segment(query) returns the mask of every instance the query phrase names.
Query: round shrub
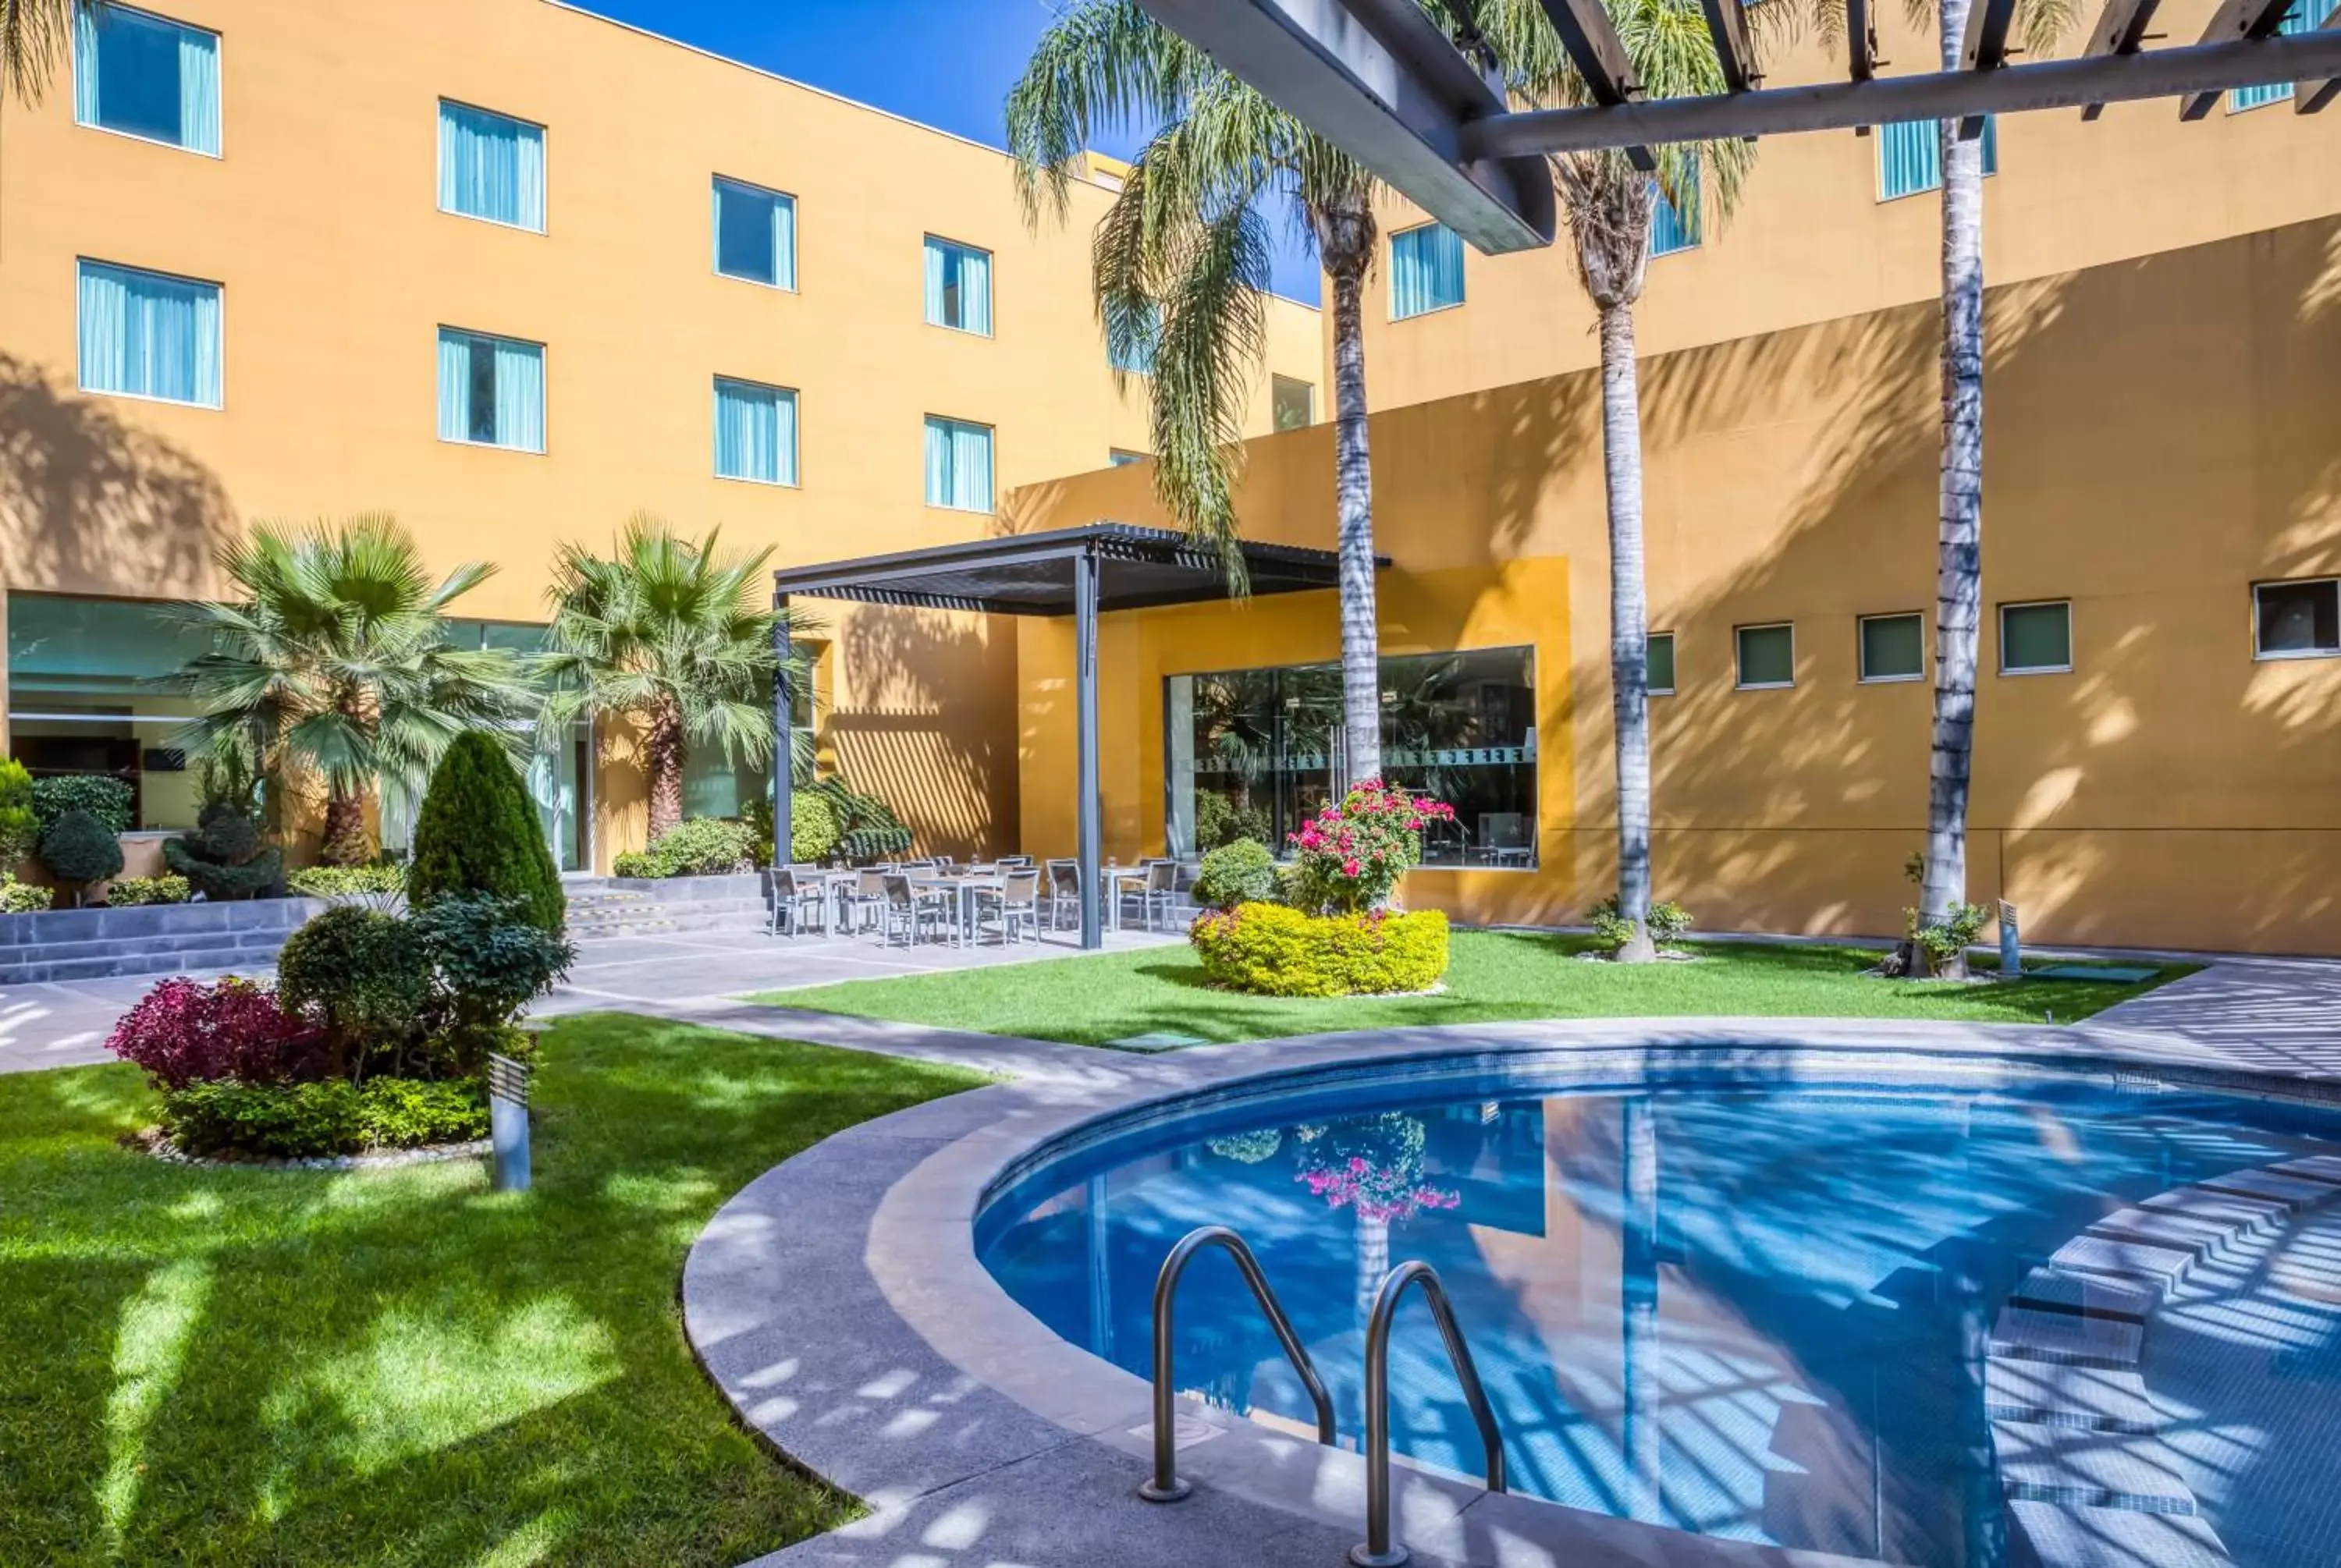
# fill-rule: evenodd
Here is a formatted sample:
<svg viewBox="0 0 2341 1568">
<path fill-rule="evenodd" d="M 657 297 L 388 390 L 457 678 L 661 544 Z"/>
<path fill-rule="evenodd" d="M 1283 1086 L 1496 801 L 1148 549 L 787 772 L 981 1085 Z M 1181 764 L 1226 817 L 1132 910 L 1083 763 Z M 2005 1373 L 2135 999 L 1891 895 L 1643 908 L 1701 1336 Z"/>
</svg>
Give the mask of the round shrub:
<svg viewBox="0 0 2341 1568">
<path fill-rule="evenodd" d="M 1627 946 L 1636 935 L 1634 925 L 1620 915 L 1614 894 L 1589 907 L 1587 917 L 1597 946 L 1614 953 Z M 1691 916 L 1678 903 L 1668 899 L 1650 904 L 1646 923 L 1654 944 L 1662 948 L 1678 940 L 1691 928 Z"/>
<path fill-rule="evenodd" d="M 158 1087 L 176 1090 L 194 1082 L 224 1080 L 265 1084 L 314 1077 L 324 1067 L 319 1030 L 286 1010 L 271 988 L 231 976 L 212 984 L 178 977 L 161 981 L 118 1021 L 105 1046 L 113 1054 L 142 1068 Z"/>
<path fill-rule="evenodd" d="M 632 851 L 617 854 L 613 862 L 613 876 L 625 879 L 656 879 L 663 875 L 661 862 L 646 852 Z"/>
<path fill-rule="evenodd" d="M 34 853 L 42 826 L 34 806 L 34 780 L 25 766 L 13 759 L 0 759 L 0 872 L 7 872 Z"/>
<path fill-rule="evenodd" d="M 647 850 L 648 858 L 659 868 L 658 876 L 668 877 L 730 874 L 752 865 L 752 835 L 746 823 L 730 819 L 701 818 L 683 820 L 654 841 Z"/>
<path fill-rule="evenodd" d="M 134 792 L 126 782 L 105 774 L 73 774 L 40 778 L 32 783 L 31 805 L 44 834 L 71 810 L 86 810 L 117 834 L 132 829 Z"/>
<path fill-rule="evenodd" d="M 119 874 L 125 864 L 116 832 L 89 810 L 75 809 L 63 813 L 43 835 L 38 852 L 42 863 L 59 883 L 80 889 Z"/>
<path fill-rule="evenodd" d="M 841 832 L 836 817 L 827 798 L 809 790 L 793 791 L 791 800 L 791 860 L 802 864 L 817 864 L 827 859 L 836 849 Z"/>
<path fill-rule="evenodd" d="M 1263 844 L 1246 839 L 1216 849 L 1204 855 L 1191 895 L 1198 905 L 1210 909 L 1230 910 L 1244 903 L 1274 902 L 1280 895 L 1279 876 L 1273 855 Z"/>
<path fill-rule="evenodd" d="M 19 914 L 45 911 L 54 908 L 55 888 L 20 882 L 10 873 L 0 873 L 0 914 Z"/>
<path fill-rule="evenodd" d="M 565 925 L 565 900 L 537 811 L 501 739 L 488 732 L 470 729 L 452 742 L 433 771 L 415 827 L 406 883 L 409 900 L 418 906 L 442 895 L 470 894 L 520 899 L 531 922 L 557 934 Z"/>
<path fill-rule="evenodd" d="M 278 958 L 278 992 L 288 1008 L 321 1015 L 338 1061 L 347 1065 L 365 1051 L 400 1043 L 414 1033 L 431 999 L 429 959 L 418 934 L 405 921 L 374 909 L 346 905 L 324 911 L 294 933 Z"/>
<path fill-rule="evenodd" d="M 1200 915 L 1190 928 L 1190 939 L 1209 980 L 1226 988 L 1259 995 L 1316 997 L 1420 992 L 1430 988 L 1445 974 L 1449 960 L 1449 922 L 1443 911 L 1317 916 L 1273 903 L 1245 903 L 1231 910 Z"/>
</svg>

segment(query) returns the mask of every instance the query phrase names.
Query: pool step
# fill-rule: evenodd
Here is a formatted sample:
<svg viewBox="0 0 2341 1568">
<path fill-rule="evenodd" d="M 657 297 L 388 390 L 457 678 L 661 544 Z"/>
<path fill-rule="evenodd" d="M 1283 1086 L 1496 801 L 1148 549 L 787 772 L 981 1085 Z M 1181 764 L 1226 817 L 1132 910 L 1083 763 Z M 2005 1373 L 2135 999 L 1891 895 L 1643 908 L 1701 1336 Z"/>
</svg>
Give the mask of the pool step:
<svg viewBox="0 0 2341 1568">
<path fill-rule="evenodd" d="M 2195 1496 L 2180 1473 L 2177 1456 L 2152 1435 L 2128 1435 L 2117 1440 L 2102 1431 L 2002 1421 L 1994 1426 L 2002 1484 L 2010 1501 L 2057 1503 L 2087 1507 L 2192 1516 L 2198 1513 Z"/>
<path fill-rule="evenodd" d="M 2010 1304 L 2040 1311 L 2067 1313 L 2082 1317 L 2104 1317 L 2143 1323 L 2159 1302 L 2159 1294 L 2152 1288 L 2116 1277 L 2077 1271 L 2050 1265 L 2031 1270 L 2010 1300 Z"/>
<path fill-rule="evenodd" d="M 2061 1568 L 2232 1568 L 2233 1560 L 2207 1521 L 2198 1516 L 2083 1506 L 2075 1508 L 2047 1503 L 2018 1500 L 2009 1505 L 2013 1520 L 2042 1562 Z"/>
<path fill-rule="evenodd" d="M 2159 1433 L 2165 1422 L 2137 1372 L 1994 1355 L 1987 1363 L 1987 1413 L 1994 1421 L 2067 1427 L 2089 1431 L 2148 1435 Z"/>
<path fill-rule="evenodd" d="M 2113 1370 L 2135 1368 L 2143 1348 L 2144 1325 L 2122 1319 L 2084 1316 L 2011 1305 L 2002 1309 L 1991 1333 L 1989 1357 Z"/>
</svg>

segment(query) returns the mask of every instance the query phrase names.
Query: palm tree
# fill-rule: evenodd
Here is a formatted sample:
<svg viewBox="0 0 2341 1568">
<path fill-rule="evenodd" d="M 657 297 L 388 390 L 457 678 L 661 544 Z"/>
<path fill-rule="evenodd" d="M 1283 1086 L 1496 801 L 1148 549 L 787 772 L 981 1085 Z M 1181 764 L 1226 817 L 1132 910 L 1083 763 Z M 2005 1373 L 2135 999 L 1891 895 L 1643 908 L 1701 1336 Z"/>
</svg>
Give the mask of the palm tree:
<svg viewBox="0 0 2341 1568">
<path fill-rule="evenodd" d="M 578 719 L 613 713 L 639 721 L 646 734 L 650 786 L 649 835 L 652 841 L 682 821 L 683 773 L 692 748 L 717 745 L 732 759 L 760 766 L 773 756 L 774 733 L 769 698 L 775 616 L 758 591 L 770 548 L 743 558 L 720 551 L 718 530 L 697 541 L 678 537 L 664 522 L 644 513 L 632 520 L 607 560 L 573 543 L 560 547 L 548 595 L 553 609 L 542 734 L 563 735 Z M 792 630 L 810 630 L 808 623 L 792 617 Z"/>
<path fill-rule="evenodd" d="M 1706 192 L 1720 216 L 1728 216 L 1754 155 L 1750 144 L 1734 140 L 1655 148 L 1656 175 L 1639 171 L 1620 150 L 1561 154 L 1552 160 L 1555 182 L 1572 239 L 1581 280 L 1599 313 L 1606 492 L 1610 551 L 1611 647 L 1619 844 L 1618 910 L 1637 933 L 1617 957 L 1623 962 L 1650 961 L 1656 949 L 1646 925 L 1651 898 L 1649 745 L 1642 465 L 1634 310 L 1644 288 L 1655 203 L 1662 197 L 1695 213 Z M 1577 106 L 1595 101 L 1568 59 L 1539 0 L 1449 0 L 1449 19 L 1469 46 L 1492 53 L 1516 94 L 1540 106 Z M 1646 95 L 1652 98 L 1719 94 L 1727 86 L 1698 0 L 1609 0 L 1609 15 Z"/>
<path fill-rule="evenodd" d="M 204 709 L 185 732 L 191 744 L 213 756 L 253 766 L 281 788 L 288 772 L 317 775 L 327 789 L 323 853 L 329 864 L 361 864 L 372 853 L 364 807 L 375 789 L 395 809 L 412 808 L 445 746 L 466 729 L 513 725 L 533 703 L 523 663 L 508 650 L 457 648 L 451 640 L 447 608 L 496 570 L 482 561 L 459 565 L 434 586 L 411 537 L 387 516 L 367 515 L 338 527 L 322 522 L 296 532 L 264 524 L 218 554 L 219 564 L 242 594 L 229 602 L 185 602 L 168 612 L 212 640 L 212 650 L 190 660 L 169 680 Z"/>
<path fill-rule="evenodd" d="M 1270 243 L 1262 206 L 1280 197 L 1298 203 L 1330 283 L 1333 330 L 1333 389 L 1345 766 L 1350 781 L 1381 773 L 1377 619 L 1362 330 L 1363 287 L 1376 252 L 1375 180 L 1364 168 L 1151 19 L 1131 0 L 1071 0 L 1049 27 L 1007 102 L 1007 134 L 1029 222 L 1066 217 L 1068 186 L 1094 130 L 1140 120 L 1156 128 L 1093 238 L 1093 285 L 1116 362 L 1152 352 L 1151 414 L 1158 493 L 1180 527 L 1220 548 L 1234 586 L 1242 584 L 1233 496 L 1247 390 L 1264 352 Z"/>
<path fill-rule="evenodd" d="M 66 51 L 75 9 L 85 0 L 0 0 L 0 103 L 11 96 L 28 105 L 38 103 L 45 92 L 50 76 Z"/>
</svg>

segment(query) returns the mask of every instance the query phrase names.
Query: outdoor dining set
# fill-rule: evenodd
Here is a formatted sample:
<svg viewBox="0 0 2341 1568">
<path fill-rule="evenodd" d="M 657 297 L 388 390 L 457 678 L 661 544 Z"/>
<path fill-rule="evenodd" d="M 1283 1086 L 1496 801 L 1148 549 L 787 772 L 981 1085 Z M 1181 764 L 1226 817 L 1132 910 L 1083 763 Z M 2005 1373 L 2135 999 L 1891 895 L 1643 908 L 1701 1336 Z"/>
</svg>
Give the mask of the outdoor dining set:
<svg viewBox="0 0 2341 1568">
<path fill-rule="evenodd" d="M 1015 856 L 962 866 L 946 857 L 852 868 L 792 864 L 776 868 L 772 874 L 772 930 L 776 934 L 874 935 L 885 945 L 914 946 L 924 939 L 969 947 L 987 938 L 1013 942 L 1079 925 L 1081 887 L 1079 862 L 1070 858 L 1036 863 L 1032 857 Z M 1101 900 L 1110 928 L 1120 929 L 1127 908 L 1147 930 L 1166 928 L 1177 920 L 1180 899 L 1180 863 L 1173 859 L 1147 859 L 1127 866 L 1113 861 L 1099 868 Z"/>
</svg>

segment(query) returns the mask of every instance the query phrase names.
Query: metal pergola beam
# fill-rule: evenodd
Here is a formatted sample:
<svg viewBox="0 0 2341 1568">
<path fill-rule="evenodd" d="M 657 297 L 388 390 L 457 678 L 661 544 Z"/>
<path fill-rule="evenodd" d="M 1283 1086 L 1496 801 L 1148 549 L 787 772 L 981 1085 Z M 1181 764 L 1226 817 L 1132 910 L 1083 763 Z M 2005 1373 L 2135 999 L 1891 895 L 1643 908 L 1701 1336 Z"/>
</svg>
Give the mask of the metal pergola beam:
<svg viewBox="0 0 2341 1568">
<path fill-rule="evenodd" d="M 1848 55 L 1848 75 L 1854 81 L 1866 81 L 1875 77 L 1877 62 L 1877 39 L 1868 0 L 1846 0 L 1847 19 L 1846 35 Z M 1866 134 L 1868 126 L 1859 127 Z"/>
<path fill-rule="evenodd" d="M 2221 92 L 2266 83 L 2341 77 L 2341 31 L 2327 29 L 2313 33 L 2014 65 L 1989 72 L 1954 71 L 1588 108 L 1521 112 L 1467 126 L 1462 136 L 1465 156 L 1485 158 L 1582 151 L 1634 144 L 1710 140 L 1851 128 L 1898 121 L 1936 120 Z"/>
<path fill-rule="evenodd" d="M 2133 55 L 2143 47 L 2146 33 L 2157 9 L 2160 0 L 2107 0 L 2083 52 L 2084 57 Z M 2083 106 L 2083 119 L 2091 122 L 2099 117 L 2105 105 L 2097 102 Z"/>
<path fill-rule="evenodd" d="M 2207 27 L 2200 41 L 2205 44 L 2265 39 L 2276 35 L 2294 4 L 2311 4 L 2314 0 L 2226 0 Z M 2216 90 L 2192 94 L 2181 106 L 2181 121 L 2196 123 L 2207 115 L 2222 95 Z"/>
<path fill-rule="evenodd" d="M 2341 74 L 2321 80 L 2303 80 L 2296 83 L 2296 112 L 2303 115 L 2319 113 L 2341 94 Z M 2336 0 L 2320 25 L 2321 30 L 2327 32 L 2341 30 L 2341 0 Z M 2311 4 L 2314 0 L 2300 0 L 2303 5 Z"/>
<path fill-rule="evenodd" d="M 1564 47 L 1598 104 L 1617 105 L 1639 100 L 1644 94 L 1629 57 L 1602 0 L 1539 0 Z M 1656 163 L 1646 145 L 1628 146 L 1629 161 L 1646 173 L 1655 171 Z"/>
<path fill-rule="evenodd" d="M 1502 92 L 1465 60 L 1412 0 L 1138 0 L 1150 15 L 1209 52 L 1221 65 L 1366 164 L 1380 177 L 1485 253 L 1503 253 L 1549 244 L 1558 213 L 1549 173 L 1538 159 L 1474 159 L 1460 150 L 1464 127 L 1508 109 Z"/>
<path fill-rule="evenodd" d="M 1702 0 L 1702 9 L 1727 86 L 1733 93 L 1748 92 L 1763 77 L 1749 41 L 1742 0 Z"/>
</svg>

